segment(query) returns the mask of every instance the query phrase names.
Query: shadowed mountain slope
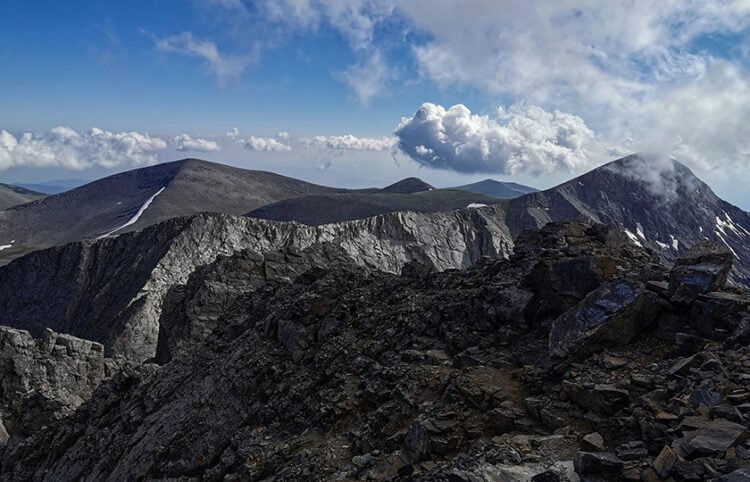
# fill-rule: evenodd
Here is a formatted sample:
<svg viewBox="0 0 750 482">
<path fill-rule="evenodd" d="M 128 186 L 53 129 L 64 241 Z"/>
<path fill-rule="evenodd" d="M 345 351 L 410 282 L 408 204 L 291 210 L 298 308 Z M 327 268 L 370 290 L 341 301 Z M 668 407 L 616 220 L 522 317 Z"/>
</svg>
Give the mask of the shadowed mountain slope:
<svg viewBox="0 0 750 482">
<path fill-rule="evenodd" d="M 486 195 L 456 190 L 432 189 L 411 193 L 394 193 L 383 190 L 372 193 L 345 193 L 312 195 L 299 198 L 286 200 L 264 206 L 248 213 L 247 217 L 284 221 L 294 221 L 309 225 L 318 225 L 365 218 L 396 211 L 435 212 L 501 203 L 500 199 Z"/>
</svg>

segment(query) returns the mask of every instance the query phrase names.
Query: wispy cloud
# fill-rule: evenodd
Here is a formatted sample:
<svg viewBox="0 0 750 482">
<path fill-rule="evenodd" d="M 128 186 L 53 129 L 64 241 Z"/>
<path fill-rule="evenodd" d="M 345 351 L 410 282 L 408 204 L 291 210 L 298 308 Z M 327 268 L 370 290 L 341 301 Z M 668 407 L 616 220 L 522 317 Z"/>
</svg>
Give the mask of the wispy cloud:
<svg viewBox="0 0 750 482">
<path fill-rule="evenodd" d="M 372 54 L 362 62 L 351 66 L 345 71 L 337 74 L 336 77 L 342 81 L 351 89 L 358 99 L 361 104 L 366 106 L 370 104 L 371 100 L 387 91 L 387 87 L 393 76 L 393 75 L 383 56 L 379 50 L 375 50 Z"/>
<path fill-rule="evenodd" d="M 156 48 L 162 52 L 173 53 L 201 59 L 205 65 L 216 77 L 221 85 L 230 80 L 238 78 L 245 70 L 250 63 L 257 59 L 257 52 L 240 55 L 233 55 L 222 53 L 217 46 L 215 42 L 208 40 L 196 39 L 191 32 L 183 32 L 179 34 L 163 38 L 155 38 Z"/>
</svg>

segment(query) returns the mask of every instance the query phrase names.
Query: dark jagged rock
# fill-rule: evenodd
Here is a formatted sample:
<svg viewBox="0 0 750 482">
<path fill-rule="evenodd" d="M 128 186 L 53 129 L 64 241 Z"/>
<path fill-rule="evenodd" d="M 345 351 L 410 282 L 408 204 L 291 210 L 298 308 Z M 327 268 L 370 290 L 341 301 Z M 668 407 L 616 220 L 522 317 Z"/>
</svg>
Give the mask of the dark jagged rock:
<svg viewBox="0 0 750 482">
<path fill-rule="evenodd" d="M 585 452 L 602 452 L 606 450 L 602 436 L 598 433 L 594 432 L 583 437 L 581 444 L 581 450 Z"/>
<path fill-rule="evenodd" d="M 725 286 L 728 275 L 731 270 L 734 257 L 729 248 L 708 242 L 702 242 L 692 248 L 676 262 L 675 266 L 670 273 L 668 294 L 672 303 L 688 303 L 694 301 L 699 295 L 714 291 L 719 291 Z"/>
<path fill-rule="evenodd" d="M 243 250 L 230 257 L 220 255 L 214 263 L 197 269 L 190 277 L 185 285 L 174 286 L 166 295 L 162 314 L 159 320 L 159 334 L 156 357 L 157 363 L 165 363 L 171 360 L 174 354 L 205 341 L 216 327 L 223 312 L 242 295 L 252 291 L 273 280 L 293 280 L 314 268 L 322 269 L 332 262 L 350 260 L 344 251 L 329 244 L 316 245 L 301 252 L 290 250 L 280 252 L 260 253 L 250 250 Z M 289 322 L 280 326 L 279 339 L 285 341 L 285 345 L 293 346 L 302 329 Z M 300 312 L 307 309 L 317 312 L 327 309 L 313 300 L 307 304 L 299 303 Z"/>
<path fill-rule="evenodd" d="M 583 356 L 600 351 L 607 347 L 627 344 L 654 320 L 662 307 L 657 296 L 650 292 L 643 283 L 626 279 L 606 283 L 591 293 L 577 306 L 573 308 L 552 323 L 549 339 L 550 352 L 556 357 Z"/>
<path fill-rule="evenodd" d="M 677 459 L 677 457 L 670 447 L 665 445 L 656 458 L 653 463 L 654 471 L 655 469 L 657 475 L 662 478 L 666 478 L 671 472 Z"/>
<path fill-rule="evenodd" d="M 624 467 L 624 463 L 612 453 L 604 452 L 579 452 L 576 457 L 575 462 L 575 468 L 577 473 L 584 475 L 590 474 L 605 475 L 619 475 Z"/>
</svg>

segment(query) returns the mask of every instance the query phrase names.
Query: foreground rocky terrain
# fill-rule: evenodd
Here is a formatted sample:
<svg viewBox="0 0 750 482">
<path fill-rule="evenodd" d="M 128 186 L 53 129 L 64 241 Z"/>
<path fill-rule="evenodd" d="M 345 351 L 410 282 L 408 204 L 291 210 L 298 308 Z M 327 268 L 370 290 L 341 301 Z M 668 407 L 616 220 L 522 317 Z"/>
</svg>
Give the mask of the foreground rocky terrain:
<svg viewBox="0 0 750 482">
<path fill-rule="evenodd" d="M 0 451 L 0 471 L 7 480 L 133 480 L 178 478 L 203 480 L 425 480 L 446 481 L 535 480 L 748 480 L 750 467 L 747 417 L 750 410 L 750 292 L 725 284 L 735 255 L 724 246 L 700 243 L 685 251 L 672 269 L 663 265 L 657 252 L 636 245 L 623 230 L 611 226 L 565 222 L 518 234 L 510 258 L 477 256 L 466 270 L 455 270 L 439 256 L 401 257 L 386 272 L 358 257 L 338 239 L 321 236 L 306 245 L 287 244 L 233 248 L 217 253 L 165 286 L 158 315 L 155 357 L 143 365 L 104 357 L 105 347 L 69 337 L 59 343 L 52 332 L 35 341 L 25 332 L 7 329 L 0 348 L 1 395 L 21 385 L 29 392 L 43 390 L 49 400 L 62 400 L 60 409 L 50 409 L 41 426 L 5 425 L 10 439 Z M 47 357 L 60 357 L 89 375 L 76 388 L 65 384 L 68 377 L 29 377 Z M 16 398 L 0 397 L 2 414 L 17 421 L 28 405 L 9 407 Z M 96 251 L 127 254 L 117 238 L 85 249 Z"/>
</svg>

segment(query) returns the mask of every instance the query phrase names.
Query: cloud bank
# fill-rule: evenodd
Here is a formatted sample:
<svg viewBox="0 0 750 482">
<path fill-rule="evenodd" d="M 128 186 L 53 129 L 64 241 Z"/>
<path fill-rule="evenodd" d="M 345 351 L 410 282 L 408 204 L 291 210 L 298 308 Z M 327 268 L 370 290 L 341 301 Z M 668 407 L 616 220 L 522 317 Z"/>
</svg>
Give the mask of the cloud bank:
<svg viewBox="0 0 750 482">
<path fill-rule="evenodd" d="M 495 117 L 474 114 L 464 105 L 455 105 L 447 109 L 440 105 L 425 103 L 412 117 L 403 119 L 395 133 L 399 150 L 423 166 L 440 169 L 448 169 L 464 173 L 484 173 L 507 174 L 526 173 L 535 174 L 548 173 L 562 169 L 573 171 L 592 165 L 591 151 L 599 149 L 592 132 L 580 117 L 556 111 L 548 112 L 536 106 L 517 104 L 508 109 L 499 109 Z"/>
<path fill-rule="evenodd" d="M 96 128 L 80 133 L 73 129 L 60 126 L 41 133 L 25 132 L 18 137 L 4 130 L 0 130 L 0 170 L 18 166 L 45 167 L 61 167 L 78 170 L 85 169 L 97 166 L 108 168 L 148 165 L 158 162 L 157 152 L 167 148 L 167 142 L 157 137 L 151 137 L 148 133 L 128 132 L 115 133 Z"/>
</svg>

